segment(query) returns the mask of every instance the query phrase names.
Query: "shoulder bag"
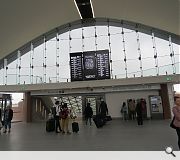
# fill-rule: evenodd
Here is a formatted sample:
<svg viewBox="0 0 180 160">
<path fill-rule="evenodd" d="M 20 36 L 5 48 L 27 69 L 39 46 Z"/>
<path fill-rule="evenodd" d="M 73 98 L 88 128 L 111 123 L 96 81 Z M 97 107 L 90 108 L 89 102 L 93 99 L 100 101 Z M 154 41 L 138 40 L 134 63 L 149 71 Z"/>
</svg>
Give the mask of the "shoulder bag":
<svg viewBox="0 0 180 160">
<path fill-rule="evenodd" d="M 174 124 L 175 116 L 174 116 L 170 124 L 170 127 L 174 129 L 178 129 L 177 128 Z"/>
</svg>

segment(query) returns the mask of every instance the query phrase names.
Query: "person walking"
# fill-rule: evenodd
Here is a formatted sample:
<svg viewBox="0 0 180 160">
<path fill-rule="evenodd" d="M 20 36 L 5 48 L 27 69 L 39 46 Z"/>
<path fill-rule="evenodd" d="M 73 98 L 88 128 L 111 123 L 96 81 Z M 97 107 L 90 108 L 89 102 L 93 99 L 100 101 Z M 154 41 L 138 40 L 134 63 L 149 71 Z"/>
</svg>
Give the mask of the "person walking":
<svg viewBox="0 0 180 160">
<path fill-rule="evenodd" d="M 174 115 L 174 119 L 173 124 L 176 128 L 176 132 L 178 137 L 178 146 L 180 150 L 180 95 L 175 95 L 174 98 L 175 105 L 172 110 L 172 111 Z"/>
<path fill-rule="evenodd" d="M 0 123 L 2 120 L 2 112 L 0 107 Z"/>
<path fill-rule="evenodd" d="M 137 100 L 136 110 L 135 108 L 137 115 L 137 119 L 138 125 L 143 125 L 143 121 L 142 110 L 142 105 L 140 100 Z"/>
<path fill-rule="evenodd" d="M 89 124 L 92 125 L 91 119 L 93 115 L 93 111 L 90 105 L 90 103 L 87 103 L 87 105 L 84 112 L 85 114 L 86 126 L 88 122 L 89 119 Z"/>
<path fill-rule="evenodd" d="M 13 111 L 10 105 L 8 105 L 5 110 L 4 113 L 4 132 L 2 133 L 6 133 L 7 132 L 7 128 L 9 133 L 11 132 L 11 123 L 13 116 Z"/>
<path fill-rule="evenodd" d="M 129 103 L 129 113 L 130 111 L 129 115 L 130 113 L 130 118 L 131 120 L 135 120 L 135 107 L 136 109 L 134 100 L 130 99 L 128 105 Z"/>
<path fill-rule="evenodd" d="M 61 110 L 60 109 L 59 101 L 56 101 L 54 106 L 53 109 L 53 113 L 55 121 L 55 132 L 58 133 L 62 131 L 60 124 L 60 115 L 59 117 L 60 113 Z M 58 130 L 59 128 L 59 132 Z"/>
<path fill-rule="evenodd" d="M 61 107 L 61 112 L 60 113 L 61 119 L 62 133 L 63 134 L 68 133 L 66 134 L 71 134 L 71 133 L 68 128 L 69 124 L 70 115 L 70 111 L 67 106 L 67 103 L 63 103 L 65 104 Z"/>
<path fill-rule="evenodd" d="M 106 102 L 105 103 L 103 99 L 101 99 L 101 103 L 99 108 L 99 112 L 102 118 L 105 119 L 106 115 L 108 115 L 108 110 Z"/>
<path fill-rule="evenodd" d="M 123 102 L 121 110 L 121 112 L 123 116 L 123 120 L 126 120 L 124 121 L 128 120 L 128 108 L 125 102 Z"/>
<path fill-rule="evenodd" d="M 2 111 L 0 107 L 0 132 L 3 126 L 2 123 Z"/>
</svg>

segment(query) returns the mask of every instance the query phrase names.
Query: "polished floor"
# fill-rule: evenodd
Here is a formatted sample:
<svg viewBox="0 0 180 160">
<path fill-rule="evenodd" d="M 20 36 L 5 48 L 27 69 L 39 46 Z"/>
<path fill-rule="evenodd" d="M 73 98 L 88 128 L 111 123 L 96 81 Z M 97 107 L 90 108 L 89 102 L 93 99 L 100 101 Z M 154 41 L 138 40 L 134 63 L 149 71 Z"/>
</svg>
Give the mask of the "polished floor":
<svg viewBox="0 0 180 160">
<path fill-rule="evenodd" d="M 73 132 L 71 135 L 67 135 L 57 134 L 54 132 L 47 133 L 45 130 L 45 123 L 23 123 L 21 122 L 12 124 L 12 133 L 0 133 L 0 151 L 163 151 L 165 147 L 169 146 L 173 146 L 174 150 L 178 150 L 177 142 L 177 138 L 175 130 L 169 127 L 170 120 L 150 120 L 144 121 L 144 126 L 137 126 L 136 121 L 129 121 L 125 122 L 119 119 L 108 122 L 102 129 L 97 129 L 94 124 L 94 122 L 92 126 L 87 126 L 81 121 L 79 122 L 80 130 L 77 134 Z"/>
</svg>

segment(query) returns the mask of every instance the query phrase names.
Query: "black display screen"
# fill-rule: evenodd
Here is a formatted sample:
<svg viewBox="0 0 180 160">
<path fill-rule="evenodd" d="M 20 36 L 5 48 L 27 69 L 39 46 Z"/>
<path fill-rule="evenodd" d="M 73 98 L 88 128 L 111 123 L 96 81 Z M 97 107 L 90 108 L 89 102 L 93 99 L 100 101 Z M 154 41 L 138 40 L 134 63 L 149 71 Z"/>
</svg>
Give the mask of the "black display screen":
<svg viewBox="0 0 180 160">
<path fill-rule="evenodd" d="M 107 50 L 101 50 L 97 51 L 80 52 L 76 53 L 70 53 L 70 59 L 71 77 L 71 81 L 89 80 L 106 79 L 110 79 L 110 74 L 109 55 L 109 51 Z"/>
<path fill-rule="evenodd" d="M 79 81 L 83 80 L 83 75 L 82 60 L 82 52 L 77 52 L 79 53 L 71 53 L 70 56 L 70 60 L 71 76 L 71 81 Z"/>
<path fill-rule="evenodd" d="M 97 79 L 97 72 L 96 61 L 96 57 L 95 52 L 84 52 L 83 54 L 84 74 L 84 80 L 91 80 L 95 79 L 93 80 Z"/>
<path fill-rule="evenodd" d="M 97 65 L 97 79 L 110 79 L 110 72 L 109 57 L 109 51 L 107 50 L 101 50 L 103 51 L 99 51 L 96 53 Z"/>
</svg>

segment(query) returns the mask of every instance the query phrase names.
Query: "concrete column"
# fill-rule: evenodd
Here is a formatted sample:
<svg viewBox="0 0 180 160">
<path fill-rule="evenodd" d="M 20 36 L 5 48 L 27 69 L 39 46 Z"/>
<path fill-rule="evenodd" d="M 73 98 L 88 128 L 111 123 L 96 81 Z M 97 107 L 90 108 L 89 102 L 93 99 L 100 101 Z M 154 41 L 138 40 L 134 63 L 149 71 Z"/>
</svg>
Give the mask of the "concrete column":
<svg viewBox="0 0 180 160">
<path fill-rule="evenodd" d="M 169 100 L 170 106 L 171 115 L 171 119 L 173 116 L 172 109 L 174 106 L 174 89 L 173 84 L 169 83 L 167 85 Z"/>
<path fill-rule="evenodd" d="M 84 114 L 86 103 L 86 96 L 82 96 L 82 119 L 86 119 L 84 118 Z"/>
<path fill-rule="evenodd" d="M 168 90 L 167 84 L 160 84 L 161 88 L 160 92 L 159 93 L 162 99 L 163 113 L 164 119 L 170 119 L 171 117 L 170 104 Z"/>
<path fill-rule="evenodd" d="M 24 95 L 24 110 L 25 122 L 32 122 L 32 112 L 31 103 L 32 105 L 31 101 L 31 97 L 30 92 L 25 92 Z"/>
</svg>

